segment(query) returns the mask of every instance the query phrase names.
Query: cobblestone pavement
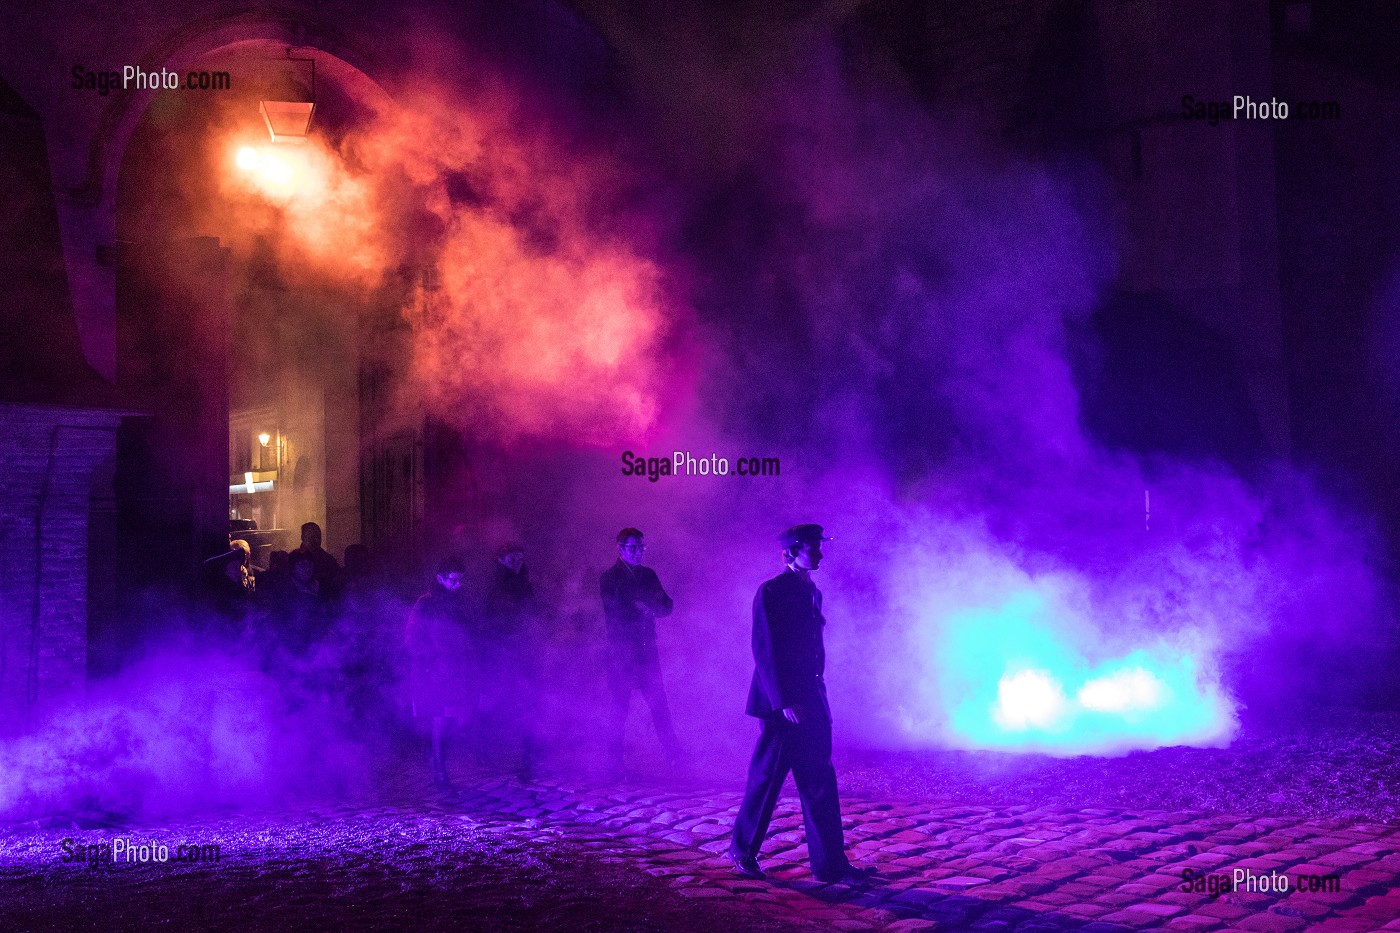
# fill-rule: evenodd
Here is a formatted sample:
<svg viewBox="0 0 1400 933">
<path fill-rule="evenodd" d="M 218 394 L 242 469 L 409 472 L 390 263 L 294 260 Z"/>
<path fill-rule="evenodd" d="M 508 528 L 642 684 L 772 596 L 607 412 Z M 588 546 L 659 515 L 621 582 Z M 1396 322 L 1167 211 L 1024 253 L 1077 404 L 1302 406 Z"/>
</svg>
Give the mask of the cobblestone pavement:
<svg viewBox="0 0 1400 933">
<path fill-rule="evenodd" d="M 1400 929 L 1400 827 L 1333 819 L 1255 818 L 1181 811 L 968 806 L 847 799 L 843 806 L 851 857 L 879 866 L 878 880 L 858 886 L 818 884 L 808 874 L 800 813 L 794 797 L 782 800 L 761 859 L 771 879 L 756 882 L 735 877 L 723 858 L 740 795 L 633 785 L 610 787 L 496 779 L 463 792 L 460 803 L 469 812 L 490 812 L 553 824 L 590 825 L 599 833 L 589 843 L 641 867 L 690 898 L 738 898 L 765 903 L 774 914 L 818 921 L 840 930 L 1082 931 L 1088 933 L 1136 930 L 1369 931 Z M 1288 878 L 1288 893 L 1209 893 L 1210 876 L 1229 876 L 1238 868 L 1258 879 L 1277 873 Z M 1336 891 L 1298 891 L 1298 877 L 1335 878 Z M 1181 891 L 1188 868 L 1207 891 Z"/>
<path fill-rule="evenodd" d="M 1241 732 L 1224 748 L 1171 747 L 1112 756 L 1053 757 L 1048 755 L 965 751 L 949 749 L 890 752 L 838 748 L 837 769 L 843 791 L 876 799 L 943 799 L 997 805 L 1033 801 L 1067 807 L 1109 807 L 1131 811 L 1135 808 L 1221 812 L 1318 819 L 1329 818 L 1400 825 L 1400 713 L 1316 708 L 1291 711 L 1288 718 L 1244 711 Z"/>
<path fill-rule="evenodd" d="M 12 827 L 0 835 L 0 928 L 20 930 L 99 922 L 114 930 L 162 921 L 205 929 L 282 929 L 324 926 L 366 930 L 411 921 L 416 928 L 559 930 L 789 931 L 806 929 L 869 930 L 1083 931 L 1089 933 L 1136 930 L 1400 931 L 1400 827 L 1348 819 L 1252 818 L 1195 810 L 1089 809 L 1064 806 L 978 805 L 847 797 L 843 806 L 850 855 L 880 868 L 876 879 L 856 886 L 819 884 L 810 877 L 796 799 L 782 798 L 762 858 L 768 880 L 742 880 L 723 858 L 740 794 L 703 785 L 546 779 L 526 783 L 477 769 L 450 795 L 430 791 L 421 770 L 408 766 L 375 800 L 274 815 L 228 814 L 144 832 L 133 825 L 79 827 L 59 819 Z M 56 864 L 60 836 L 109 838 L 114 835 L 219 841 L 229 855 L 220 865 L 85 869 Z M 1209 882 L 1241 869 L 1260 879 L 1280 872 L 1290 883 L 1287 893 L 1181 891 L 1187 869 Z M 1335 877 L 1336 890 L 1297 891 L 1299 876 Z"/>
<path fill-rule="evenodd" d="M 736 898 L 697 900 L 612 853 L 618 847 L 608 832 L 584 823 L 548 825 L 498 814 L 468 813 L 453 798 L 427 793 L 426 781 L 404 800 L 309 806 L 292 811 L 232 814 L 160 823 L 54 818 L 0 828 L 0 929 L 6 933 L 76 929 L 141 930 L 156 928 L 210 931 L 417 930 L 615 933 L 750 931 L 754 933 L 809 933 L 825 925 L 804 919 L 801 911 L 773 912 L 760 902 Z M 133 858 L 72 859 L 76 852 L 110 853 L 117 840 L 148 848 Z M 679 847 L 667 846 L 668 857 L 680 861 Z M 197 846 L 198 858 L 188 858 L 188 846 Z M 152 850 L 165 846 L 164 860 Z"/>
</svg>

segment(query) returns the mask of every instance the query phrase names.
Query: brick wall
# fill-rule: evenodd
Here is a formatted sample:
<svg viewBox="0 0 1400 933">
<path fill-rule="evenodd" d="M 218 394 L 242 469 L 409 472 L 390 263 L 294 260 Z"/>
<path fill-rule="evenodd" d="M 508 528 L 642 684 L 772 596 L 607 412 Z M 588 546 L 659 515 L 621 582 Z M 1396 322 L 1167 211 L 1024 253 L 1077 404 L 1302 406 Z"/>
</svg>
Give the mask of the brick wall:
<svg viewBox="0 0 1400 933">
<path fill-rule="evenodd" d="M 115 412 L 0 404 L 0 552 L 5 558 L 0 563 L 0 728 L 22 727 L 35 712 L 72 691 L 81 689 L 86 676 L 89 507 L 95 471 L 114 457 L 118 416 Z"/>
</svg>

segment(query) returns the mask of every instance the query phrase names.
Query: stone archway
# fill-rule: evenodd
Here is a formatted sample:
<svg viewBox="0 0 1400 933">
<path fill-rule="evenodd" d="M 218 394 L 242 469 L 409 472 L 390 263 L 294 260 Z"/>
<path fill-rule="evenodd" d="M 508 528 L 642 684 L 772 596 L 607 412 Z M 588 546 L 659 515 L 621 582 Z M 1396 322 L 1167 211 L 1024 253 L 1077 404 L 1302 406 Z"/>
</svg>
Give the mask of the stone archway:
<svg viewBox="0 0 1400 933">
<path fill-rule="evenodd" d="M 320 523 L 333 553 L 360 539 L 360 374 L 357 323 L 369 298 L 307 282 L 281 268 L 259 240 L 233 221 L 212 159 L 229 125 L 259 128 L 257 84 L 219 99 L 180 99 L 175 92 L 154 100 L 126 137 L 114 191 L 118 384 L 151 415 L 124 428 L 117 470 L 118 532 L 129 561 L 120 579 L 123 591 L 102 628 L 130 649 L 149 634 L 153 615 L 176 594 L 193 597 L 201 561 L 226 549 L 233 510 L 262 520 L 262 533 L 249 536 L 261 552 L 296 547 L 297 528 L 304 520 Z M 318 115 L 327 132 L 343 132 L 366 96 L 381 104 L 388 95 L 364 73 L 327 52 L 244 36 L 192 57 L 176 57 L 192 68 L 254 77 L 261 66 L 285 61 L 288 54 L 315 60 Z M 234 493 L 247 476 L 246 494 Z"/>
<path fill-rule="evenodd" d="M 199 108 L 171 93 L 151 99 L 140 113 L 129 107 L 107 120 L 91 210 L 109 213 L 115 236 L 117 377 L 154 415 L 125 432 L 117 479 L 120 536 L 135 562 L 122 573 L 127 596 L 113 613 L 131 615 L 136 593 L 154 587 L 189 592 L 197 564 L 227 543 L 231 489 L 248 488 L 247 498 L 231 503 L 241 513 L 266 482 L 291 491 L 291 504 L 255 511 L 265 521 L 273 514 L 284 535 L 268 546 L 294 546 L 296 526 L 309 519 L 322 524 L 332 554 L 357 541 L 400 548 L 411 565 L 425 539 L 446 540 L 462 520 L 439 512 L 461 511 L 474 493 L 461 435 L 423 418 L 392 421 L 381 404 L 398 362 L 387 351 L 368 366 L 358 350 L 367 342 L 392 343 L 403 323 L 391 298 L 311 283 L 276 259 L 261 256 L 256 238 L 239 239 L 217 222 L 200 223 L 218 202 L 217 185 L 182 163 L 205 149 L 208 135 L 234 108 L 246 122 L 257 125 L 257 97 L 235 93 Z M 363 58 L 342 56 L 351 43 L 301 29 L 291 20 L 251 17 L 211 23 L 141 60 L 145 69 L 254 71 L 258 62 L 315 59 L 315 132 L 346 133 L 370 106 L 391 100 L 380 80 L 386 73 L 403 80 L 405 42 L 391 43 L 400 56 L 392 68 L 376 69 Z M 335 341 L 312 340 L 305 327 L 288 339 L 316 344 L 308 357 L 318 377 L 276 397 L 247 392 L 252 356 L 242 354 L 247 332 L 316 316 L 361 323 L 338 328 Z M 387 291 L 418 285 L 415 268 L 389 269 Z M 562 40 L 592 49 L 594 36 L 570 33 Z M 366 38 L 373 23 L 345 24 L 346 33 Z M 576 75 L 569 94 L 585 95 L 588 81 Z M 230 443 L 230 417 L 239 433 Z M 453 28 L 473 28 L 467 18 Z"/>
</svg>

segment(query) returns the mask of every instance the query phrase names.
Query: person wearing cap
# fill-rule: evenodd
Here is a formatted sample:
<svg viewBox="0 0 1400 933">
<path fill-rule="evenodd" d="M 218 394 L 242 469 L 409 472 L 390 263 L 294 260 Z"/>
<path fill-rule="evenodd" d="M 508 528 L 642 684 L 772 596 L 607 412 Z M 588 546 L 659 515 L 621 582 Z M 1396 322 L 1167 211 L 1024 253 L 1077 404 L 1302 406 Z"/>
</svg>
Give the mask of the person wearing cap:
<svg viewBox="0 0 1400 933">
<path fill-rule="evenodd" d="M 684 757 L 672 723 L 667 697 L 663 685 L 656 636 L 655 618 L 671 615 L 673 603 L 653 570 L 641 564 L 646 547 L 640 530 L 628 527 L 617 534 L 618 561 L 600 576 L 600 589 L 607 626 L 608 646 L 608 678 L 613 701 L 609 752 L 613 771 L 620 774 L 623 769 L 625 727 L 632 691 L 640 690 L 650 709 L 657 735 L 673 768 L 683 765 Z"/>
<path fill-rule="evenodd" d="M 788 771 L 792 772 L 801 803 L 812 870 L 819 882 L 855 881 L 871 872 L 851 865 L 846 857 L 832 750 L 831 717 L 823 678 L 824 666 L 822 595 L 809 576 L 823 560 L 821 543 L 828 540 L 819 524 L 795 525 L 779 536 L 786 570 L 760 585 L 754 601 L 752 643 L 755 666 L 745 713 L 760 719 L 760 733 L 750 764 L 744 797 L 736 821 L 729 856 L 739 874 L 755 878 L 765 876 L 756 860 Z"/>
</svg>

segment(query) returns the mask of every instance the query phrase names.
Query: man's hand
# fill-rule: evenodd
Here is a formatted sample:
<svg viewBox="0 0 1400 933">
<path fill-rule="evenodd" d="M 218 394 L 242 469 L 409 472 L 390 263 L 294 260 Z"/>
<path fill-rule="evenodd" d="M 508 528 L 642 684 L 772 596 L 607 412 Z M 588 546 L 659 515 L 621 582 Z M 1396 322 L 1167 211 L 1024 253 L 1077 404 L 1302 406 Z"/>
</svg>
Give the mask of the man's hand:
<svg viewBox="0 0 1400 933">
<path fill-rule="evenodd" d="M 794 724 L 801 724 L 800 711 L 798 707 L 789 707 L 781 710 L 783 715 L 786 720 Z"/>
<path fill-rule="evenodd" d="M 652 612 L 650 604 L 643 600 L 639 599 L 634 600 L 634 606 L 640 613 L 644 614 Z"/>
</svg>

